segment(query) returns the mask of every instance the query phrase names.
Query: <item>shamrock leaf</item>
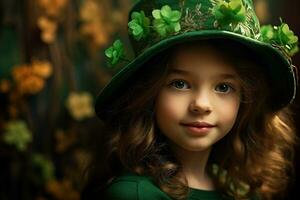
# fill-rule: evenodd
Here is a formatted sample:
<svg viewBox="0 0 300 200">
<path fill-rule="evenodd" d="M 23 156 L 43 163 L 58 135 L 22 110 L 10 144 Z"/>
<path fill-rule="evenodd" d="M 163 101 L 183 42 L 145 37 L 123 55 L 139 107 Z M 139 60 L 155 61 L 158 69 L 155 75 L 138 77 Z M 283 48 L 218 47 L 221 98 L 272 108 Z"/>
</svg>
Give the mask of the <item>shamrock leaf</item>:
<svg viewBox="0 0 300 200">
<path fill-rule="evenodd" d="M 281 46 L 288 55 L 292 56 L 299 51 L 298 42 L 298 37 L 294 35 L 293 31 L 290 30 L 288 25 L 286 23 L 282 23 L 280 26 L 276 26 L 266 25 L 261 27 L 261 39 L 265 42 Z"/>
<path fill-rule="evenodd" d="M 293 56 L 298 50 L 298 37 L 294 35 L 293 31 L 290 30 L 288 25 L 286 23 L 282 23 L 278 28 L 277 35 L 277 40 L 280 42 L 278 43 L 284 45 L 286 49 L 290 56 Z"/>
<path fill-rule="evenodd" d="M 265 42 L 270 42 L 274 37 L 275 33 L 273 27 L 274 26 L 268 25 L 264 25 L 266 26 L 261 26 L 261 39 Z"/>
<path fill-rule="evenodd" d="M 131 20 L 132 19 L 128 24 L 129 29 L 129 33 L 131 33 L 136 40 L 141 40 L 139 39 L 144 38 L 149 34 L 149 30 L 150 20 L 149 18 L 145 16 L 144 11 L 140 11 L 142 12 L 133 12 L 131 16 Z"/>
<path fill-rule="evenodd" d="M 105 50 L 105 54 L 107 58 L 108 57 L 112 65 L 114 65 L 121 59 L 124 54 L 124 47 L 121 41 L 119 39 L 115 41 L 112 46 Z"/>
<path fill-rule="evenodd" d="M 224 1 L 223 1 L 218 4 L 213 8 L 212 12 L 215 17 L 220 25 L 223 26 L 227 26 L 231 24 L 237 24 L 240 22 L 244 22 L 246 19 L 246 10 L 241 0 L 232 0 L 228 2 Z"/>
<path fill-rule="evenodd" d="M 156 9 L 152 11 L 152 14 L 154 18 L 153 24 L 154 28 L 159 35 L 163 37 L 165 37 L 169 34 L 171 33 L 175 33 L 181 30 L 180 22 L 181 16 L 182 15 L 180 11 L 174 10 L 174 11 L 167 5 L 166 5 L 162 7 L 161 10 Z"/>
<path fill-rule="evenodd" d="M 32 138 L 32 135 L 30 131 L 27 127 L 26 123 L 23 121 L 11 121 L 7 123 L 7 124 L 5 132 L 3 136 L 4 136 L 4 141 L 8 144 L 14 145 L 19 151 L 23 151 L 26 150 L 28 143 L 31 142 Z"/>
</svg>

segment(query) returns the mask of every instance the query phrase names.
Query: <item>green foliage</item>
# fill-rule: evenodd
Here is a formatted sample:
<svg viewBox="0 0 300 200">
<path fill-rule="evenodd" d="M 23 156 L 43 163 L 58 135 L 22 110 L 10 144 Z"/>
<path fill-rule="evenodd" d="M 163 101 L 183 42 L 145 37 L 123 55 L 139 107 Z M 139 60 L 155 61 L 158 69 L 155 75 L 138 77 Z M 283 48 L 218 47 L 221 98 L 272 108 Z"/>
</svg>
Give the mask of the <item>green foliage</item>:
<svg viewBox="0 0 300 200">
<path fill-rule="evenodd" d="M 25 122 L 23 121 L 11 121 L 7 123 L 4 135 L 3 136 L 3 140 L 8 144 L 14 145 L 19 151 L 25 151 L 27 147 L 28 143 L 30 143 L 32 140 L 32 135 Z"/>
</svg>

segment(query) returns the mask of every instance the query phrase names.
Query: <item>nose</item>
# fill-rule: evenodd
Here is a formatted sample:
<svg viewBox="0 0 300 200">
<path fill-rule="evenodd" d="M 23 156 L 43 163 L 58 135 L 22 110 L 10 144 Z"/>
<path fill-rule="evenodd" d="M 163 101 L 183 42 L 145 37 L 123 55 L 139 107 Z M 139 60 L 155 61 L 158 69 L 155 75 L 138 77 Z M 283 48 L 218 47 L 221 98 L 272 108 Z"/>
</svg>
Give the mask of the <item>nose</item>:
<svg viewBox="0 0 300 200">
<path fill-rule="evenodd" d="M 194 95 L 189 106 L 189 109 L 192 113 L 197 114 L 207 114 L 211 112 L 212 111 L 211 100 L 208 93 L 204 91 L 203 91 L 199 93 Z"/>
</svg>

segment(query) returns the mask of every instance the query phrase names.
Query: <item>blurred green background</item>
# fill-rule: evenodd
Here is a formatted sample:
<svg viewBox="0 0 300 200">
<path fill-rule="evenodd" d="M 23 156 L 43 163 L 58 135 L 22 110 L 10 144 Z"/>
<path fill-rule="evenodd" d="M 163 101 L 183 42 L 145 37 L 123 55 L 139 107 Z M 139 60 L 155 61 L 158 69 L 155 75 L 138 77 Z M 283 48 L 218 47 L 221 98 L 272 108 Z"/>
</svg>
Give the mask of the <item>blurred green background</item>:
<svg viewBox="0 0 300 200">
<path fill-rule="evenodd" d="M 82 174 L 89 159 L 88 149 L 92 141 L 101 134 L 102 123 L 95 116 L 93 105 L 96 95 L 118 69 L 111 69 L 107 63 L 103 52 L 117 37 L 121 37 L 126 43 L 126 51 L 131 52 L 126 32 L 128 12 L 135 0 L 1 0 L 0 5 L 0 200 L 15 199 L 46 200 L 50 199 L 61 200 L 75 200 L 80 199 L 80 192 L 84 178 Z M 270 23 L 276 25 L 280 23 L 279 16 L 284 20 L 297 35 L 300 35 L 300 3 L 296 0 L 254 0 L 256 10 L 262 24 Z M 291 185 L 290 194 L 286 199 L 297 199 L 300 195 L 296 188 L 299 183 L 299 157 L 295 163 L 297 177 Z M 299 94 L 296 99 L 295 118 L 299 122 Z M 294 59 L 294 63 L 299 67 L 300 62 L 298 54 Z"/>
</svg>

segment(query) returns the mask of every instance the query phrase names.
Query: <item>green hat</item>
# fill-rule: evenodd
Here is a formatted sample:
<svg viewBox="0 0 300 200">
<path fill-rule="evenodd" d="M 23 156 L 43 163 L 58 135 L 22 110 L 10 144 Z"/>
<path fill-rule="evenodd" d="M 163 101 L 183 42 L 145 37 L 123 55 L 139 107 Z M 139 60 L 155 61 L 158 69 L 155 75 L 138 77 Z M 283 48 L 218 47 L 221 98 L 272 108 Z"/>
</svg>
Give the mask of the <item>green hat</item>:
<svg viewBox="0 0 300 200">
<path fill-rule="evenodd" d="M 292 63 L 291 58 L 298 50 L 298 39 L 285 23 L 281 22 L 280 26 L 260 26 L 251 0 L 144 0 L 140 0 L 134 5 L 129 14 L 128 32 L 132 47 L 135 53 L 135 58 L 122 68 L 101 91 L 96 100 L 95 109 L 97 114 L 100 118 L 104 118 L 107 111 L 107 106 L 111 101 L 119 96 L 122 91 L 121 86 L 128 81 L 134 79 L 133 75 L 138 69 L 148 66 L 144 64 L 156 55 L 177 44 L 203 39 L 215 39 L 219 38 L 231 40 L 239 43 L 252 50 L 259 59 L 262 59 L 270 80 L 272 88 L 274 88 L 271 101 L 271 107 L 275 110 L 282 108 L 294 100 L 296 92 L 296 77 Z M 116 40 L 111 47 L 106 50 L 105 53 L 112 65 L 116 64 L 127 59 L 125 55 L 123 45 L 120 40 Z"/>
</svg>

